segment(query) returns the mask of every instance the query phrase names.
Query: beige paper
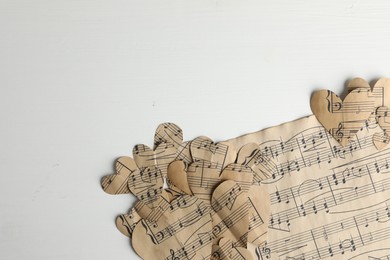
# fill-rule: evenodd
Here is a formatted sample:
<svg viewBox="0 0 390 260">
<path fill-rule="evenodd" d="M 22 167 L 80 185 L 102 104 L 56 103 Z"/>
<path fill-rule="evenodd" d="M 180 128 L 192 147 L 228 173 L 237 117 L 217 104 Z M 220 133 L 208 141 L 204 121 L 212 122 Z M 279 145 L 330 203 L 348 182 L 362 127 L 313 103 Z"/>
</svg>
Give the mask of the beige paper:
<svg viewBox="0 0 390 260">
<path fill-rule="evenodd" d="M 192 158 L 190 152 L 190 142 L 183 142 L 183 132 L 181 128 L 175 124 L 171 123 L 162 123 L 157 127 L 154 138 L 154 150 L 158 146 L 163 143 L 168 143 L 173 145 L 176 149 L 176 156 L 174 160 L 180 160 L 187 164 L 187 165 L 192 162 Z"/>
<path fill-rule="evenodd" d="M 174 161 L 169 165 L 168 170 L 168 178 L 172 183 L 174 185 L 180 189 L 185 193 L 189 195 L 193 195 L 193 194 L 189 186 L 187 178 L 187 174 L 185 165 L 183 161 Z"/>
<path fill-rule="evenodd" d="M 375 104 L 371 90 L 366 88 L 358 88 L 352 90 L 343 101 L 335 94 L 328 90 L 324 90 L 316 91 L 313 95 L 310 102 L 312 111 L 318 120 L 337 141 L 344 146 L 348 144 L 350 139 L 362 128 L 370 116 L 374 112 Z"/>
<path fill-rule="evenodd" d="M 153 204 L 157 201 L 162 191 L 169 164 L 175 160 L 181 160 L 187 164 L 192 161 L 190 153 L 190 142 L 183 142 L 183 136 L 182 131 L 177 125 L 170 123 L 163 123 L 158 126 L 155 133 L 154 142 L 154 150 L 143 144 L 137 145 L 133 148 L 133 158 L 129 157 L 122 157 L 117 160 L 116 165 L 116 173 L 102 178 L 102 186 L 105 191 L 110 194 L 120 194 L 133 193 L 140 200 L 144 202 L 153 208 Z M 180 193 L 174 186 L 167 182 L 170 192 L 175 193 Z"/>
<path fill-rule="evenodd" d="M 251 252 L 245 248 L 241 247 L 233 247 L 233 244 L 231 240 L 227 238 L 221 238 L 218 243 L 218 245 L 213 245 L 213 252 L 211 258 L 211 260 L 251 260 L 252 258 Z"/>
<path fill-rule="evenodd" d="M 253 244 L 258 246 L 263 245 L 267 241 L 268 233 L 268 226 L 270 215 L 270 203 L 269 194 L 267 188 L 269 187 L 266 185 L 260 185 L 262 186 L 255 185 L 251 185 L 248 195 L 249 211 L 249 219 L 248 236 L 247 240 L 248 244 Z"/>
<path fill-rule="evenodd" d="M 249 208 L 248 198 L 248 194 L 236 181 L 228 180 L 221 183 L 214 191 L 212 197 L 212 221 L 215 240 L 218 241 L 222 238 L 227 238 L 233 242 L 237 246 L 246 247 L 249 222 L 249 216 L 248 212 Z"/>
<path fill-rule="evenodd" d="M 267 235 L 269 215 L 269 195 L 265 185 L 260 185 L 257 181 L 253 181 L 256 174 L 252 169 L 244 165 L 235 163 L 227 165 L 221 174 L 220 180 L 234 180 L 239 186 L 240 192 L 247 197 L 246 203 L 248 204 L 247 218 L 248 220 L 247 227 L 240 230 L 239 235 L 235 236 L 240 238 L 237 240 L 231 239 L 235 247 L 241 246 L 245 248 L 247 243 L 252 243 L 258 245 L 260 245 L 266 241 Z M 218 206 L 213 203 L 211 207 L 218 208 Z M 226 202 L 219 202 L 219 204 L 226 204 Z M 234 193 L 230 196 L 233 197 Z"/>
<path fill-rule="evenodd" d="M 212 245 L 211 220 L 208 207 L 200 200 L 193 196 L 184 195 L 170 202 L 165 201 L 165 205 L 160 205 L 158 209 L 154 209 L 152 213 L 156 215 L 154 221 L 142 220 L 135 227 L 133 232 L 132 241 L 133 248 L 141 258 L 146 260 L 163 259 L 209 259 L 211 255 Z"/>
<path fill-rule="evenodd" d="M 119 231 L 126 236 L 131 237 L 134 229 L 137 223 L 142 219 L 146 219 L 152 221 L 156 218 L 156 213 L 162 206 L 166 205 L 166 201 L 170 202 L 174 197 L 171 193 L 171 189 L 166 189 L 161 191 L 160 195 L 153 204 L 148 204 L 143 201 L 137 201 L 134 206 L 134 207 L 130 209 L 129 213 L 119 215 L 116 219 L 116 226 Z M 183 194 L 174 194 L 178 196 Z M 151 213 L 154 212 L 154 214 Z"/>
<path fill-rule="evenodd" d="M 121 157 L 117 159 L 115 164 L 116 172 L 115 174 L 104 176 L 101 181 L 102 186 L 103 190 L 109 194 L 126 194 L 131 192 L 127 184 L 130 177 L 132 174 L 139 175 L 139 170 L 136 164 L 132 158 L 128 157 Z"/>
<path fill-rule="evenodd" d="M 127 191 L 123 186 L 124 180 L 147 173 L 147 168 L 155 170 L 162 180 L 167 176 L 168 189 L 155 193 L 153 203 L 146 199 L 139 200 L 129 214 L 118 217 L 117 226 L 122 233 L 131 236 L 134 249 L 144 259 L 321 259 L 325 258 L 344 259 L 390 259 L 390 229 L 390 176 L 390 150 L 387 131 L 389 125 L 387 117 L 390 97 L 389 79 L 380 79 L 372 89 L 364 79 L 354 78 L 347 86 L 349 93 L 343 101 L 330 91 L 320 91 L 312 97 L 311 105 L 317 116 L 311 116 L 219 143 L 202 136 L 184 144 L 181 128 L 171 123 L 161 124 L 156 131 L 154 151 L 146 146 L 137 147 L 134 160 L 127 158 L 118 160 L 130 169 L 116 168 L 116 174 L 105 178 L 102 184 L 105 190 L 112 194 L 135 192 L 137 185 L 129 185 Z M 155 183 L 142 180 L 141 185 L 157 187 Z"/>
<path fill-rule="evenodd" d="M 223 143 L 215 143 L 210 139 L 206 137 L 199 137 L 191 141 L 190 149 L 193 161 L 189 166 L 187 171 L 188 183 L 193 194 L 203 201 L 208 205 L 210 204 L 212 192 L 218 185 L 221 182 L 220 175 L 225 166 L 235 161 L 236 157 L 236 151 L 230 146 Z"/>
<path fill-rule="evenodd" d="M 231 140 L 228 142 L 237 147 L 256 142 L 260 153 L 271 160 L 270 167 L 266 167 L 271 178 L 260 183 L 267 186 L 270 196 L 271 217 L 270 216 L 267 242 L 251 253 L 258 259 L 321 259 L 325 258 L 344 259 L 384 259 L 390 252 L 386 249 L 390 242 L 390 229 L 389 225 L 390 213 L 388 206 L 390 199 L 390 180 L 387 175 L 389 172 L 390 148 L 378 151 L 372 141 L 373 135 L 382 131 L 376 123 L 370 121 L 349 140 L 349 144 L 343 147 L 321 126 L 314 115 Z"/>
<path fill-rule="evenodd" d="M 169 163 L 175 158 L 176 148 L 171 144 L 161 143 L 154 151 L 145 145 L 136 145 L 133 150 L 133 157 L 140 169 L 140 171 L 136 174 L 132 174 L 128 180 L 128 186 L 131 191 L 139 200 L 143 201 L 147 204 L 152 204 L 156 202 L 162 192 L 164 181 L 163 176 L 166 176 Z"/>
<path fill-rule="evenodd" d="M 390 78 L 382 78 L 377 81 L 371 90 L 369 83 L 361 78 L 355 78 L 348 82 L 347 89 L 349 92 L 343 103 L 339 97 L 329 90 L 316 91 L 313 95 L 311 101 L 311 107 L 314 114 L 321 123 L 342 146 L 348 144 L 348 140 L 355 135 L 360 128 L 369 121 L 376 120 L 384 131 L 374 135 L 373 140 L 376 147 L 380 150 L 387 146 L 390 141 L 390 139 L 386 131 L 389 127 L 387 122 L 388 108 L 390 105 Z M 372 111 L 373 107 L 376 110 Z"/>
<path fill-rule="evenodd" d="M 134 229 L 136 225 L 141 219 L 135 208 L 132 208 L 128 214 L 124 214 L 120 215 L 116 218 L 116 226 L 119 231 L 126 236 L 131 237 Z"/>
</svg>

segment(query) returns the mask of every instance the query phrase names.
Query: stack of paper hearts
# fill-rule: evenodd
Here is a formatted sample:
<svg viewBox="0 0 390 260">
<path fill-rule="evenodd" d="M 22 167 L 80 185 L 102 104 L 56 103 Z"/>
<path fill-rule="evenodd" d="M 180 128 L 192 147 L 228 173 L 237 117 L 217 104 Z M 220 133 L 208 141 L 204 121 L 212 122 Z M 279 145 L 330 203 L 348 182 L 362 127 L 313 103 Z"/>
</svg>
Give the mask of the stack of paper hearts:
<svg viewBox="0 0 390 260">
<path fill-rule="evenodd" d="M 120 157 L 116 163 L 116 173 L 102 178 L 102 188 L 109 194 L 134 194 L 138 200 L 128 213 L 119 216 L 116 221 L 117 228 L 125 235 L 131 238 L 133 248 L 141 258 L 148 260 L 163 259 L 259 259 L 270 258 L 271 252 L 285 259 L 306 259 L 310 257 L 304 253 L 307 239 L 315 242 L 310 252 L 316 256 L 327 255 L 333 256 L 336 251 L 329 242 L 319 251 L 315 237 L 318 232 L 322 233 L 328 221 L 333 221 L 330 208 L 340 205 L 354 197 L 376 194 L 380 190 L 384 191 L 389 187 L 386 181 L 376 186 L 372 178 L 369 183 L 353 183 L 351 179 L 362 180 L 365 173 L 373 172 L 380 173 L 382 168 L 389 169 L 387 160 L 381 157 L 370 166 L 357 166 L 361 161 L 354 158 L 367 158 L 379 149 L 385 152 L 390 141 L 390 122 L 388 111 L 390 104 L 390 79 L 379 79 L 372 88 L 364 79 L 356 78 L 348 82 L 346 98 L 342 99 L 329 90 L 316 91 L 312 96 L 310 104 L 314 115 L 300 120 L 226 141 L 217 143 L 206 137 L 202 136 L 189 141 L 183 141 L 183 132 L 177 125 L 170 123 L 159 124 L 155 134 L 153 149 L 145 145 L 136 145 L 133 150 L 133 157 Z M 303 224 L 295 224 L 312 212 L 318 218 Z M 338 180 L 337 169 L 350 164 L 354 166 L 341 172 L 342 178 Z M 300 234 L 300 228 L 307 223 L 308 227 L 318 227 Z M 287 255 L 300 250 L 302 258 L 291 258 Z M 344 239 L 352 250 L 356 239 Z M 346 242 L 340 242 L 337 248 L 344 254 Z M 328 171 L 332 174 L 316 178 L 317 174 L 323 174 Z M 323 227 L 315 226 L 322 221 Z M 287 239 L 284 233 L 291 235 Z"/>
<path fill-rule="evenodd" d="M 154 140 L 154 150 L 145 145 L 136 145 L 133 150 L 133 157 L 122 157 L 117 160 L 115 174 L 103 177 L 102 184 L 104 191 L 110 194 L 134 194 L 138 200 L 128 214 L 117 216 L 116 225 L 120 232 L 131 238 L 133 248 L 142 259 L 253 259 L 247 246 L 259 246 L 266 242 L 269 216 L 269 196 L 265 186 L 260 183 L 266 177 L 258 162 L 264 160 L 260 154 L 246 154 L 246 148 L 238 153 L 235 148 L 225 143 L 215 143 L 207 137 L 198 137 L 191 141 L 183 142 L 182 130 L 176 125 L 171 123 L 164 123 L 157 127 Z"/>
</svg>

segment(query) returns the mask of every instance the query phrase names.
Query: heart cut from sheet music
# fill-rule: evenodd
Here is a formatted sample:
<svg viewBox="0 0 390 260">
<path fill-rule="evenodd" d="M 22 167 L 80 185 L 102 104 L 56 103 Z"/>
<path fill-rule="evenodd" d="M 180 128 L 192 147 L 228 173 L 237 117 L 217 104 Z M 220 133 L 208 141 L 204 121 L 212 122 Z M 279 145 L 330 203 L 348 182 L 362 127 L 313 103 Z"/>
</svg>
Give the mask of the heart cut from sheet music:
<svg viewBox="0 0 390 260">
<path fill-rule="evenodd" d="M 259 145 L 255 143 L 249 143 L 240 148 L 237 157 L 237 162 L 243 166 L 250 168 L 253 172 L 253 184 L 260 185 L 264 181 L 271 178 L 274 179 L 277 173 L 277 165 L 270 156 L 266 156 L 260 149 Z M 274 151 L 275 155 L 271 157 L 277 157 L 281 152 L 282 153 L 284 149 L 289 150 L 295 150 L 291 144 L 286 144 L 280 143 L 281 147 L 279 151 L 277 150 Z"/>
<path fill-rule="evenodd" d="M 180 145 L 183 141 L 183 132 L 181 128 L 175 124 L 173 123 L 165 122 L 167 123 L 163 123 L 158 126 L 155 132 L 154 139 L 154 149 L 156 149 L 156 147 L 162 143 L 172 143 L 175 147 L 179 147 Z"/>
<path fill-rule="evenodd" d="M 159 177 L 157 182 L 153 176 L 162 175 L 165 177 L 169 163 L 174 160 L 182 160 L 188 163 L 192 161 L 190 154 L 188 142 L 183 143 L 183 134 L 181 128 L 172 123 L 162 123 L 156 128 L 154 139 L 154 151 L 145 145 L 136 145 L 133 150 L 133 155 L 134 159 L 130 157 L 121 157 L 117 160 L 115 165 L 116 173 L 103 177 L 101 182 L 103 190 L 110 194 L 126 194 L 132 192 L 137 196 L 140 193 L 133 188 L 135 180 L 136 182 L 141 184 L 145 184 L 149 187 L 157 186 L 158 189 L 162 184 Z M 142 190 L 144 189 L 145 185 L 140 185 Z M 129 185 L 129 180 L 134 182 Z M 145 199 L 149 198 L 148 197 L 147 191 Z M 152 194 L 155 191 L 151 190 Z M 156 185 L 151 184 L 156 183 Z"/>
<path fill-rule="evenodd" d="M 122 234 L 126 236 L 131 237 L 134 229 L 136 225 L 141 219 L 141 218 L 134 207 L 130 209 L 129 213 L 119 215 L 116 219 L 116 223 L 115 223 L 117 228 Z"/>
<path fill-rule="evenodd" d="M 151 213 L 153 216 L 154 221 L 143 219 L 136 225 L 133 232 L 132 241 L 133 248 L 141 258 L 146 260 L 163 259 L 209 259 L 212 248 L 212 230 L 210 213 L 210 209 L 200 200 L 194 196 L 183 195 L 170 202 L 165 200 L 160 203 L 159 207 L 154 209 Z"/>
<path fill-rule="evenodd" d="M 163 177 L 166 174 L 168 166 L 176 157 L 176 149 L 171 143 L 160 143 L 154 151 L 145 145 L 136 145 L 133 150 L 133 154 L 134 160 L 130 157 L 120 157 L 115 164 L 116 172 L 117 173 L 103 177 L 101 182 L 104 190 L 105 191 L 110 194 L 121 194 L 132 193 L 140 200 L 148 204 L 153 204 L 161 194 L 164 182 Z"/>
<path fill-rule="evenodd" d="M 127 183 L 131 175 L 139 175 L 139 170 L 134 160 L 130 157 L 121 157 L 117 159 L 115 165 L 116 173 L 102 177 L 101 183 L 103 190 L 109 194 L 126 194 L 131 193 Z"/>
<path fill-rule="evenodd" d="M 355 88 L 349 93 L 343 101 L 336 94 L 329 90 L 322 90 L 314 92 L 310 102 L 312 111 L 316 118 L 324 127 L 340 144 L 344 146 L 348 144 L 350 139 L 354 137 L 359 130 L 363 128 L 371 114 L 373 114 L 375 107 L 375 100 L 373 100 L 371 90 L 366 88 Z"/>
<path fill-rule="evenodd" d="M 156 214 L 155 213 L 158 209 L 158 207 L 165 204 L 165 201 L 171 201 L 173 197 L 171 194 L 171 187 L 162 191 L 161 196 L 157 198 L 156 202 L 152 204 L 147 204 L 142 201 L 137 201 L 134 206 L 134 207 L 130 209 L 129 213 L 119 215 L 116 219 L 116 226 L 119 231 L 126 236 L 131 237 L 134 229 L 136 225 L 141 219 L 145 219 L 153 221 Z"/>
<path fill-rule="evenodd" d="M 250 251 L 245 248 L 241 247 L 234 247 L 232 242 L 230 239 L 226 238 L 221 238 L 218 243 L 217 245 L 213 245 L 212 250 L 213 248 L 213 252 L 210 260 L 252 260 L 253 258 L 250 252 Z"/>
<path fill-rule="evenodd" d="M 211 203 L 212 209 L 215 214 L 212 214 L 213 232 L 215 236 L 214 243 L 223 237 L 231 240 L 236 246 L 246 247 L 247 243 L 249 220 L 249 213 L 248 192 L 244 190 L 236 181 L 228 180 L 223 182 L 214 190 Z"/>
<path fill-rule="evenodd" d="M 253 245 L 259 246 L 265 243 L 268 237 L 268 227 L 271 213 L 270 206 L 270 197 L 267 185 L 252 185 L 248 192 L 249 214 L 249 224 L 247 242 Z"/>
<path fill-rule="evenodd" d="M 186 168 L 185 163 L 182 161 L 174 161 L 168 166 L 168 170 L 167 174 L 169 181 L 171 181 L 173 185 L 174 185 L 184 192 L 184 193 L 189 195 L 193 195 L 188 183 Z"/>
<path fill-rule="evenodd" d="M 190 152 L 190 142 L 183 142 L 183 133 L 181 128 L 175 124 L 171 123 L 162 123 L 157 127 L 154 138 L 154 149 L 156 149 L 160 144 L 165 143 L 169 143 L 176 147 L 176 156 L 175 160 L 181 160 L 187 165 L 192 162 L 192 158 Z"/>
<path fill-rule="evenodd" d="M 389 137 L 390 129 L 390 110 L 389 112 L 390 104 L 390 78 L 380 78 L 375 84 L 373 91 L 377 93 L 377 95 L 381 97 L 380 101 L 378 102 L 377 107 L 375 111 L 375 118 L 379 126 L 381 127 L 382 131 L 381 133 L 375 133 L 373 136 L 373 142 L 377 149 L 380 150 L 384 149 L 388 145 L 390 141 L 390 135 Z"/>
<path fill-rule="evenodd" d="M 376 132 L 373 136 L 373 142 L 375 146 L 378 150 L 382 150 L 383 149 L 389 144 L 390 140 L 390 135 L 389 137 L 390 131 L 390 112 L 387 107 L 380 107 L 376 109 L 376 119 L 378 124 L 381 128 L 383 132 L 377 133 Z"/>
<path fill-rule="evenodd" d="M 233 163 L 236 158 L 236 151 L 232 146 L 222 142 L 220 143 L 214 143 L 211 139 L 202 136 L 191 141 L 190 149 L 193 161 L 189 166 L 187 170 L 187 175 L 188 183 L 193 194 L 209 205 L 211 200 L 211 196 L 213 191 L 218 185 L 221 182 L 220 175 L 223 169 L 229 164 Z"/>
</svg>

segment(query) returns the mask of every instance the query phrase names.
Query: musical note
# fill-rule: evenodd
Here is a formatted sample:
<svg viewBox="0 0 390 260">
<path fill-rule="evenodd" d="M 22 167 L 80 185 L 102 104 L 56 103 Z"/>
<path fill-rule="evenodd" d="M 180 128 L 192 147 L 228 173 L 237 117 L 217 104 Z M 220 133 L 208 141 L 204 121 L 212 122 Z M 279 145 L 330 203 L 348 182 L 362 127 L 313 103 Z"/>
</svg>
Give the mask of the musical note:
<svg viewBox="0 0 390 260">
<path fill-rule="evenodd" d="M 310 117 L 288 123 L 280 127 L 269 128 L 231 141 L 238 147 L 249 142 L 257 143 L 256 147 L 240 150 L 237 161 L 243 163 L 249 162 L 258 154 L 262 154 L 262 161 L 269 161 L 262 169 L 271 179 L 261 181 L 262 185 L 266 185 L 270 193 L 271 212 L 268 224 L 268 241 L 256 251 L 260 259 L 316 259 L 330 257 L 337 259 L 349 259 L 362 250 L 370 250 L 370 248 L 378 248 L 383 241 L 390 242 L 386 236 L 390 234 L 390 229 L 387 225 L 390 221 L 383 201 L 390 199 L 390 182 L 389 169 L 390 149 L 377 150 L 372 141 L 372 136 L 379 130 L 375 122 L 369 120 L 356 123 L 350 122 L 339 128 L 342 134 L 349 136 L 356 134 L 345 147 L 340 146 L 324 128 L 320 126 L 314 117 Z M 364 106 L 360 106 L 360 113 L 365 110 Z M 281 129 L 294 129 L 290 132 L 286 132 Z M 335 112 L 339 107 L 331 107 Z M 265 252 L 269 252 L 267 258 Z"/>
</svg>

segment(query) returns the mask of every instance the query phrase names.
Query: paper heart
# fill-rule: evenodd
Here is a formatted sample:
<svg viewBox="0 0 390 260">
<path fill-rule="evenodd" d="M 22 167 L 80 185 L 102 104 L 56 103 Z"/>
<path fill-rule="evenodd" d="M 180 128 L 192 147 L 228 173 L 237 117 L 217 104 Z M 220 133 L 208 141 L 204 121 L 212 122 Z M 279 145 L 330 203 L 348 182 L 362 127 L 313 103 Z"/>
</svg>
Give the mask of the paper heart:
<svg viewBox="0 0 390 260">
<path fill-rule="evenodd" d="M 316 118 L 324 127 L 340 144 L 344 146 L 349 143 L 349 140 L 354 137 L 357 132 L 362 128 L 374 110 L 375 106 L 375 101 L 370 99 L 371 91 L 365 88 L 358 88 L 352 90 L 343 101 L 335 94 L 328 90 L 324 90 L 316 91 L 313 95 L 310 102 L 312 111 Z"/>
<path fill-rule="evenodd" d="M 140 257 L 146 260 L 163 259 L 203 259 L 211 255 L 211 243 L 212 239 L 211 226 L 211 221 L 209 209 L 203 202 L 194 197 L 185 195 L 170 202 L 166 201 L 155 214 L 158 216 L 154 222 L 146 220 L 142 220 L 134 228 L 132 239 L 132 244 L 134 249 Z"/>
<path fill-rule="evenodd" d="M 183 133 L 182 129 L 178 126 L 176 124 L 167 122 L 168 123 L 163 123 L 158 126 L 155 132 L 154 141 L 155 148 L 162 143 L 172 143 L 175 147 L 179 147 L 180 145 L 183 141 Z"/>
<path fill-rule="evenodd" d="M 189 195 L 193 195 L 193 194 L 189 186 L 187 178 L 187 174 L 185 164 L 181 161 L 174 161 L 169 165 L 167 174 L 168 178 L 173 184 L 184 192 Z"/>
<path fill-rule="evenodd" d="M 248 243 L 260 245 L 266 241 L 267 237 L 269 216 L 270 216 L 270 200 L 267 185 L 260 185 L 256 182 L 253 186 L 253 178 L 257 175 L 252 170 L 252 169 L 244 165 L 236 164 L 227 165 L 221 175 L 221 179 L 226 180 L 233 180 L 238 184 L 247 195 L 249 207 L 248 213 L 249 221 L 247 234 L 245 234 Z"/>
<path fill-rule="evenodd" d="M 182 129 L 178 126 L 172 123 L 163 123 L 158 126 L 155 133 L 154 140 L 154 144 L 155 150 L 157 146 L 163 143 L 169 143 L 176 147 L 176 158 L 173 160 L 179 160 L 183 161 L 187 164 L 193 161 L 190 152 L 190 142 L 183 142 L 183 134 Z"/>
<path fill-rule="evenodd" d="M 189 166 L 187 170 L 187 175 L 188 183 L 194 195 L 209 205 L 211 200 L 211 195 L 216 186 L 221 182 L 220 175 L 225 166 L 234 162 L 236 155 L 235 149 L 230 145 L 223 143 L 215 143 L 210 139 L 206 137 L 198 137 L 191 142 L 190 150 L 194 161 Z"/>
<path fill-rule="evenodd" d="M 372 92 L 375 96 L 376 98 L 375 107 L 390 107 L 390 78 L 380 78 L 374 85 Z"/>
<path fill-rule="evenodd" d="M 222 142 L 214 143 L 210 138 L 203 136 L 195 138 L 191 143 L 190 150 L 194 161 L 206 161 L 216 163 L 218 168 L 221 170 L 228 164 L 232 163 L 236 158 L 236 151 L 232 146 L 227 143 Z"/>
<path fill-rule="evenodd" d="M 130 176 L 139 174 L 139 170 L 136 164 L 132 158 L 128 157 L 119 157 L 115 163 L 116 173 L 111 175 L 108 175 L 102 178 L 101 183 L 102 187 L 104 191 L 110 194 L 125 194 L 130 193 L 130 189 L 128 187 L 127 183 Z"/>
<path fill-rule="evenodd" d="M 163 208 L 166 203 L 166 201 L 170 202 L 175 198 L 172 194 L 173 191 L 169 188 L 170 189 L 164 189 L 159 197 L 154 204 L 147 204 L 142 201 L 137 201 L 134 206 L 129 212 L 128 214 L 124 214 L 120 215 L 116 218 L 116 224 L 117 228 L 120 232 L 126 236 L 131 237 L 136 224 L 142 219 L 145 219 L 151 221 L 155 221 L 155 219 L 158 215 L 157 212 L 162 208 Z M 184 194 L 175 194 L 175 196 L 181 196 Z"/>
<path fill-rule="evenodd" d="M 270 208 L 270 197 L 268 192 L 267 185 L 262 185 L 258 186 L 252 185 L 248 193 L 249 211 L 249 218 L 248 239 L 248 243 L 253 244 L 259 246 L 266 242 L 268 237 L 267 233 L 268 233 L 269 220 L 271 215 Z"/>
<path fill-rule="evenodd" d="M 131 174 L 128 180 L 128 185 L 129 189 L 139 200 L 143 201 L 147 204 L 151 204 L 155 203 L 161 194 L 164 182 L 164 178 L 166 175 L 168 166 L 176 157 L 176 149 L 172 144 L 166 143 L 162 143 L 153 150 L 145 145 L 136 145 L 133 150 L 133 157 L 138 166 L 141 171 Z"/>
<path fill-rule="evenodd" d="M 232 180 L 239 184 L 242 189 L 246 192 L 249 191 L 250 187 L 251 186 L 253 182 L 254 172 L 249 168 L 245 166 L 240 164 L 233 163 L 226 166 L 220 176 L 220 180 L 223 181 L 228 180 Z"/>
<path fill-rule="evenodd" d="M 223 182 L 213 191 L 211 204 L 213 211 L 212 215 L 213 233 L 216 241 L 224 237 L 229 239 L 238 246 L 246 247 L 249 222 L 248 209 L 249 211 L 248 196 L 247 192 L 243 190 L 239 184 L 234 181 L 228 180 Z"/>
<path fill-rule="evenodd" d="M 131 237 L 134 229 L 136 225 L 141 219 L 141 218 L 135 209 L 136 208 L 132 208 L 128 214 L 124 214 L 120 215 L 116 218 L 116 226 L 119 231 L 126 236 Z"/>
<path fill-rule="evenodd" d="M 378 107 L 376 111 L 376 119 L 378 124 L 381 128 L 383 131 L 379 133 L 375 133 L 373 136 L 373 142 L 377 149 L 380 150 L 384 149 L 389 143 L 390 141 L 390 135 L 389 137 L 390 129 L 390 112 L 387 107 Z"/>
<path fill-rule="evenodd" d="M 356 77 L 348 81 L 347 88 L 348 92 L 350 92 L 355 89 L 360 88 L 371 89 L 371 88 L 368 82 L 364 79 L 359 77 Z"/>
<path fill-rule="evenodd" d="M 147 168 L 158 168 L 165 177 L 166 175 L 168 166 L 176 157 L 176 148 L 173 144 L 169 143 L 161 143 L 153 150 L 146 145 L 142 144 L 136 145 L 133 149 L 133 158 L 140 170 Z"/>
<path fill-rule="evenodd" d="M 237 159 L 237 163 L 238 163 L 249 168 L 254 172 L 253 179 L 253 184 L 261 185 L 262 182 L 271 178 L 275 178 L 277 171 L 277 166 L 273 159 L 268 156 L 264 155 L 264 154 L 260 149 L 258 144 L 252 143 L 248 143 L 241 148 L 238 153 Z"/>
<path fill-rule="evenodd" d="M 259 185 L 255 183 L 257 185 L 252 185 L 255 174 L 250 168 L 244 165 L 236 164 L 227 165 L 221 175 L 221 179 L 226 180 L 231 180 L 236 182 L 247 197 L 247 202 L 249 206 L 248 212 L 249 222 L 247 232 L 243 236 L 247 238 L 248 243 L 259 245 L 265 242 L 267 238 L 268 224 L 270 213 L 270 200 L 267 185 Z M 212 204 L 215 209 L 219 205 Z"/>
<path fill-rule="evenodd" d="M 383 131 L 384 132 L 378 133 L 373 134 L 373 142 L 377 149 L 380 150 L 384 149 L 388 145 L 390 141 L 389 132 L 390 134 L 390 113 L 388 109 L 390 106 L 390 78 L 381 78 L 374 84 L 373 92 L 375 92 L 379 99 L 376 105 L 377 109 L 375 111 L 375 118 L 378 124 Z"/>
</svg>

